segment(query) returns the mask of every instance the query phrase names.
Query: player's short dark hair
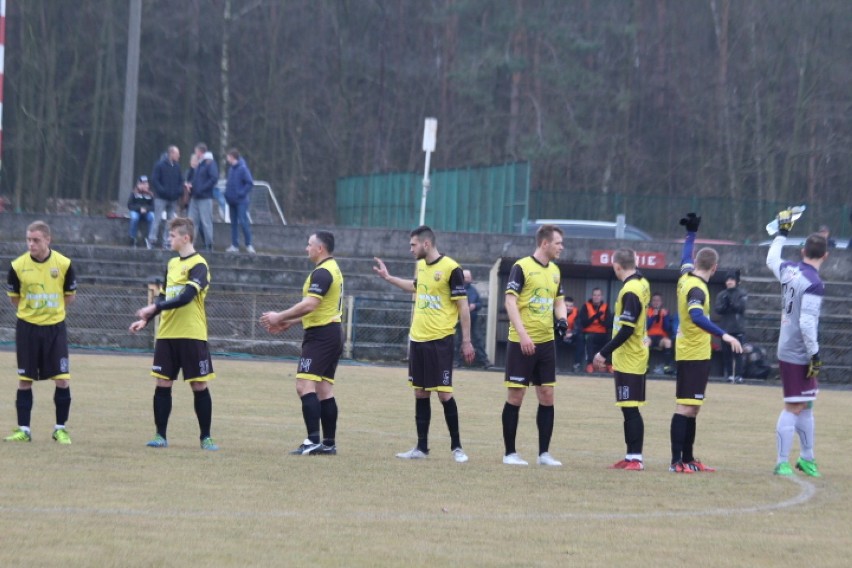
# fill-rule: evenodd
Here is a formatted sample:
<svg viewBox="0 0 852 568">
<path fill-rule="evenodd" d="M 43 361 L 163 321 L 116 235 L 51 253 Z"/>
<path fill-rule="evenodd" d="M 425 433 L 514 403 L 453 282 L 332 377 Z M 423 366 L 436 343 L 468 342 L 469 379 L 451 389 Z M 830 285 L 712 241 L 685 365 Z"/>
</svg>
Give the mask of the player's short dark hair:
<svg viewBox="0 0 852 568">
<path fill-rule="evenodd" d="M 421 241 L 430 241 L 434 246 L 436 243 L 436 239 L 435 235 L 433 231 L 429 226 L 425 225 L 421 225 L 410 232 L 410 237 L 417 237 Z"/>
<path fill-rule="evenodd" d="M 331 232 L 327 231 L 318 231 L 314 233 L 314 237 L 323 245 L 328 253 L 333 253 L 335 246 L 335 240 L 334 236 Z"/>
<path fill-rule="evenodd" d="M 812 259 L 821 259 L 827 254 L 827 240 L 824 236 L 817 233 L 812 234 L 805 240 L 804 251 L 805 258 Z"/>
<path fill-rule="evenodd" d="M 27 232 L 31 232 L 38 231 L 42 233 L 46 237 L 51 238 L 51 230 L 49 226 L 45 221 L 38 220 L 29 224 L 27 228 Z"/>
<path fill-rule="evenodd" d="M 636 256 L 635 251 L 628 249 L 617 249 L 613 255 L 613 262 L 618 265 L 623 269 L 628 270 L 636 268 Z"/>
<path fill-rule="evenodd" d="M 195 229 L 193 221 L 189 218 L 177 217 L 170 221 L 168 227 L 170 231 L 174 230 L 183 235 L 189 235 L 190 239 L 190 243 L 194 241 L 194 237 Z"/>
<path fill-rule="evenodd" d="M 699 250 L 695 257 L 695 267 L 700 270 L 711 270 L 714 266 L 718 264 L 719 258 L 718 252 L 708 246 Z"/>
<path fill-rule="evenodd" d="M 554 225 L 550 224 L 546 224 L 539 227 L 536 232 L 536 245 L 539 246 L 545 241 L 549 242 L 553 240 L 553 234 L 557 233 L 562 236 L 564 236 L 563 230 Z"/>
</svg>

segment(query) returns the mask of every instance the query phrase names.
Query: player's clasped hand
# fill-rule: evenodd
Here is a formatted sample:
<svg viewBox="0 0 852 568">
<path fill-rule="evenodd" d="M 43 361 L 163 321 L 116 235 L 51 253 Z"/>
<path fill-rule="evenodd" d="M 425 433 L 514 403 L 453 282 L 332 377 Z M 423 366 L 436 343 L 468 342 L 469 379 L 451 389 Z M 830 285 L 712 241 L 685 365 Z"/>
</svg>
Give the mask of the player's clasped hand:
<svg viewBox="0 0 852 568">
<path fill-rule="evenodd" d="M 697 232 L 701 221 L 701 217 L 696 215 L 694 212 L 690 212 L 684 217 L 680 219 L 679 224 L 685 227 L 688 232 Z"/>
<path fill-rule="evenodd" d="M 809 379 L 813 379 L 818 378 L 822 365 L 819 353 L 812 356 L 809 366 L 807 376 Z"/>
</svg>

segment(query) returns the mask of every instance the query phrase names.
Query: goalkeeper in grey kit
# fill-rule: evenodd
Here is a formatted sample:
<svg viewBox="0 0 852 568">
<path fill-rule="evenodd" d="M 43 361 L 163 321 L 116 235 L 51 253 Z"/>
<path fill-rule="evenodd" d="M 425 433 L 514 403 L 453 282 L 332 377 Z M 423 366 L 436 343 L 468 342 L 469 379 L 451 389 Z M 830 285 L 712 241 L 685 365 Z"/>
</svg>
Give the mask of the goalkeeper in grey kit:
<svg viewBox="0 0 852 568">
<path fill-rule="evenodd" d="M 799 433 L 800 455 L 794 467 L 809 476 L 821 477 L 814 456 L 814 425 L 813 406 L 818 390 L 818 377 L 821 366 L 817 333 L 824 287 L 818 271 L 828 255 L 826 238 L 818 234 L 812 234 L 805 241 L 800 262 L 782 261 L 781 254 L 788 233 L 793 227 L 793 212 L 788 209 L 778 214 L 778 230 L 767 255 L 767 265 L 782 285 L 782 299 L 781 322 L 777 354 L 783 388 L 784 407 L 779 416 L 776 428 L 778 454 L 774 474 L 791 477 L 795 472 L 788 461 L 795 433 Z"/>
</svg>

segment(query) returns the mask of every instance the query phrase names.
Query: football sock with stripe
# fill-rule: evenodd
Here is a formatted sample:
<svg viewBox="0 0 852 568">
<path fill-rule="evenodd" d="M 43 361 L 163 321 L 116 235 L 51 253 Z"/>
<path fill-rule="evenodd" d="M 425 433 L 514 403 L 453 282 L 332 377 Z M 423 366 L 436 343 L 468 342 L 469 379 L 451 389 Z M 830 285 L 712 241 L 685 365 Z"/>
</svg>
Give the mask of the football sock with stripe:
<svg viewBox="0 0 852 568">
<path fill-rule="evenodd" d="M 780 412 L 776 426 L 777 446 L 777 463 L 788 462 L 796 429 L 797 417 L 795 414 L 785 409 Z"/>
<path fill-rule="evenodd" d="M 502 421 L 505 450 L 505 455 L 509 455 L 516 452 L 516 436 L 519 418 L 519 414 L 520 406 L 515 406 L 506 401 L 502 414 Z"/>
<path fill-rule="evenodd" d="M 199 391 L 193 391 L 194 399 L 194 406 L 200 430 L 200 439 L 210 437 L 210 433 L 212 420 L 212 400 L 209 388 Z"/>
<path fill-rule="evenodd" d="M 672 418 L 670 430 L 671 446 L 672 458 L 671 463 L 673 464 L 682 461 L 683 457 L 683 453 L 687 432 L 687 424 L 688 418 L 683 415 L 675 413 Z"/>
<path fill-rule="evenodd" d="M 418 440 L 417 448 L 424 453 L 428 453 L 428 437 L 431 420 L 431 407 L 430 398 L 415 398 L 415 418 Z"/>
<path fill-rule="evenodd" d="M 326 446 L 335 446 L 336 425 L 338 414 L 338 409 L 335 398 L 331 397 L 320 402 L 321 420 L 323 439 L 322 443 Z"/>
<path fill-rule="evenodd" d="M 155 422 L 157 433 L 164 438 L 167 438 L 167 429 L 172 406 L 172 391 L 171 387 L 166 387 L 156 386 L 153 401 L 153 407 Z"/>
<path fill-rule="evenodd" d="M 443 408 L 445 420 L 448 428 L 451 440 L 451 450 L 461 447 L 459 428 L 459 423 L 457 403 L 454 398 L 450 398 L 447 400 L 441 400 Z"/>
<path fill-rule="evenodd" d="M 31 419 L 31 413 L 33 405 L 33 394 L 31 389 L 19 389 L 17 392 L 16 403 L 17 417 L 19 426 L 29 428 Z"/>
<path fill-rule="evenodd" d="M 548 451 L 553 432 L 555 411 L 553 406 L 547 406 L 539 404 L 537 412 L 536 420 L 539 436 L 539 455 Z"/>
<path fill-rule="evenodd" d="M 627 454 L 642 454 L 643 449 L 644 431 L 644 423 L 642 415 L 637 407 L 621 407 L 624 418 L 624 434 L 627 451 Z"/>
<path fill-rule="evenodd" d="M 71 399 L 70 387 L 62 388 L 56 387 L 54 395 L 55 410 L 56 420 L 56 424 L 64 426 L 68 419 L 70 413 Z"/>
<path fill-rule="evenodd" d="M 800 440 L 800 456 L 804 459 L 814 461 L 814 421 L 813 410 L 809 407 L 800 412 L 796 419 L 795 428 Z"/>
<path fill-rule="evenodd" d="M 686 435 L 683 448 L 683 462 L 686 463 L 694 461 L 694 443 L 696 435 L 696 428 L 697 422 L 696 417 L 687 417 L 686 428 Z"/>
<path fill-rule="evenodd" d="M 307 433 L 307 437 L 312 443 L 316 444 L 320 443 L 320 428 L 321 406 L 320 402 L 315 392 L 309 392 L 301 397 L 303 418 L 306 426 Z"/>
</svg>

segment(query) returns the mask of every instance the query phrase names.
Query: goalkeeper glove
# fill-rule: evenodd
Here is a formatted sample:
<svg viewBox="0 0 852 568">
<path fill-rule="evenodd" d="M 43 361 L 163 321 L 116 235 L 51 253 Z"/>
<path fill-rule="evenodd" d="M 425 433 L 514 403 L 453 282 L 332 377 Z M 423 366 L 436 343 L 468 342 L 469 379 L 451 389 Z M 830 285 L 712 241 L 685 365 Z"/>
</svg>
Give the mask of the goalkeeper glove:
<svg viewBox="0 0 852 568">
<path fill-rule="evenodd" d="M 807 378 L 812 379 L 816 379 L 819 375 L 822 364 L 818 352 L 812 356 L 808 369 Z"/>
<path fill-rule="evenodd" d="M 791 229 L 792 229 L 794 224 L 793 217 L 793 213 L 790 209 L 786 209 L 780 212 L 779 212 L 777 217 L 778 223 L 778 234 L 786 237 Z"/>
<path fill-rule="evenodd" d="M 568 331 L 568 324 L 566 319 L 560 318 L 555 325 L 556 332 L 560 339 L 564 339 L 564 338 Z"/>
<path fill-rule="evenodd" d="M 680 219 L 679 224 L 685 227 L 688 232 L 697 232 L 702 218 L 694 213 L 690 212 L 685 217 Z"/>
</svg>

